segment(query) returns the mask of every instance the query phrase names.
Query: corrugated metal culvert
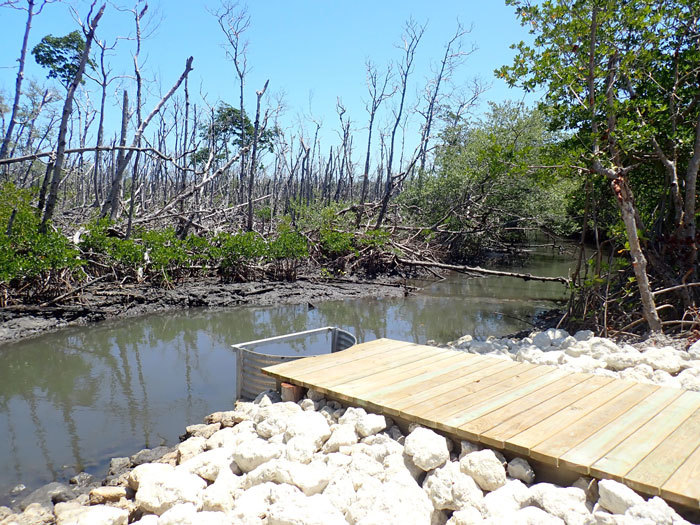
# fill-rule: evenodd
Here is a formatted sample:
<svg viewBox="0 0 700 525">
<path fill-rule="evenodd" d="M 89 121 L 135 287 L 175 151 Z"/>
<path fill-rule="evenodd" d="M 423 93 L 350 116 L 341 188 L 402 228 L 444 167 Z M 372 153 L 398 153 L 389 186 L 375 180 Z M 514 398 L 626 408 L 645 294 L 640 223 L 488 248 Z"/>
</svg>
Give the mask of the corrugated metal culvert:
<svg viewBox="0 0 700 525">
<path fill-rule="evenodd" d="M 318 354 L 314 353 L 280 355 L 265 353 L 261 351 L 265 346 L 298 340 L 310 339 L 325 334 L 330 336 L 330 352 L 337 352 L 349 348 L 357 343 L 355 336 L 351 333 L 336 327 L 325 327 L 321 328 L 264 339 L 231 345 L 237 354 L 237 367 L 236 398 L 253 399 L 262 391 L 275 388 L 276 384 L 274 380 L 262 374 L 261 368 Z"/>
</svg>

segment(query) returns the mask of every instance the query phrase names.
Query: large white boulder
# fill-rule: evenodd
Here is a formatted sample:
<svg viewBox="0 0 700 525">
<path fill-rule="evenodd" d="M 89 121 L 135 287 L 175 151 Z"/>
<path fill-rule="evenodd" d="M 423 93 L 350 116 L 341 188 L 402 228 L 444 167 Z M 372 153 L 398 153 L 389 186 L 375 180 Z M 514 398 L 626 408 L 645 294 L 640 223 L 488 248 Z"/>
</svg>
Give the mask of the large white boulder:
<svg viewBox="0 0 700 525">
<path fill-rule="evenodd" d="M 192 458 L 206 450 L 207 438 L 200 436 L 194 436 L 182 442 L 177 445 L 177 454 L 176 459 L 178 464 L 182 463 Z"/>
<path fill-rule="evenodd" d="M 598 503 L 600 506 L 614 514 L 624 514 L 630 508 L 640 504 L 644 503 L 644 499 L 638 494 L 630 488 L 623 484 L 613 480 L 603 479 L 598 482 L 599 499 Z"/>
<path fill-rule="evenodd" d="M 200 509 L 203 501 L 202 496 L 207 483 L 197 475 L 187 472 L 174 469 L 166 477 L 154 476 L 144 476 L 139 481 L 139 486 L 135 498 L 135 503 L 141 511 L 160 515 L 172 507 L 182 503 L 191 503 Z"/>
<path fill-rule="evenodd" d="M 356 423 L 356 430 L 360 437 L 364 438 L 378 433 L 387 428 L 387 423 L 386 419 L 383 415 L 375 414 L 367 414 L 359 418 Z"/>
<path fill-rule="evenodd" d="M 587 523 L 591 516 L 586 503 L 586 494 L 582 489 L 574 487 L 560 487 L 547 483 L 540 483 L 530 487 L 530 494 L 532 503 L 547 512 L 565 521 L 567 525 L 583 525 Z"/>
<path fill-rule="evenodd" d="M 175 469 L 171 465 L 162 463 L 146 463 L 139 465 L 130 471 L 127 476 L 127 481 L 128 485 L 133 491 L 138 489 L 142 479 L 150 477 L 156 478 L 169 476 Z"/>
<path fill-rule="evenodd" d="M 293 414 L 304 413 L 300 406 L 293 402 L 279 402 L 260 408 L 254 417 L 255 429 L 259 436 L 266 439 L 285 432 L 290 418 Z"/>
<path fill-rule="evenodd" d="M 429 472 L 424 481 L 422 487 L 432 502 L 435 509 L 459 510 L 468 506 L 480 507 L 483 499 L 483 492 L 471 477 L 461 472 L 458 462 L 447 462 L 444 466 Z"/>
<path fill-rule="evenodd" d="M 54 510 L 57 525 L 127 525 L 129 514 L 127 510 L 105 505 L 81 506 L 72 502 L 56 503 Z M 29 522 L 24 520 L 17 522 L 23 525 L 26 523 L 44 523 L 44 521 L 38 522 Z M 26 514 L 23 518 L 27 518 Z"/>
<path fill-rule="evenodd" d="M 454 512 L 451 517 L 446 523 L 446 525 L 475 525 L 485 523 L 480 510 L 474 507 L 467 507 L 465 508 Z"/>
<path fill-rule="evenodd" d="M 305 411 L 293 414 L 288 418 L 284 437 L 287 442 L 293 438 L 297 437 L 301 437 L 312 440 L 318 450 L 331 435 L 331 431 L 328 423 L 325 417 L 320 413 L 313 411 Z"/>
<path fill-rule="evenodd" d="M 334 425 L 330 436 L 323 446 L 322 449 L 324 453 L 336 452 L 343 446 L 347 446 L 355 444 L 358 442 L 359 438 L 355 429 L 355 422 L 347 422 Z"/>
<path fill-rule="evenodd" d="M 639 522 L 646 520 L 657 525 L 679 525 L 685 521 L 662 499 L 656 496 L 646 501 L 635 505 L 629 508 L 625 512 L 625 516 Z"/>
<path fill-rule="evenodd" d="M 257 485 L 271 482 L 288 484 L 296 487 L 308 496 L 320 493 L 326 488 L 333 474 L 333 470 L 321 461 L 314 461 L 308 464 L 295 463 L 284 459 L 278 459 L 262 464 L 246 475 L 241 486 L 244 489 Z"/>
<path fill-rule="evenodd" d="M 643 363 L 642 354 L 638 350 L 631 346 L 625 345 L 619 351 L 606 353 L 599 358 L 606 363 L 607 368 L 615 371 L 619 371 L 627 369 Z"/>
<path fill-rule="evenodd" d="M 267 516 L 267 525 L 346 525 L 347 523 L 342 512 L 336 508 L 328 497 L 322 494 L 317 494 L 309 497 L 302 495 L 279 500 L 270 507 Z"/>
<path fill-rule="evenodd" d="M 530 503 L 531 497 L 527 486 L 519 480 L 508 480 L 506 484 L 488 493 L 484 496 L 481 508 L 484 515 L 493 521 L 498 521 L 507 522 L 509 518 L 517 511 Z"/>
<path fill-rule="evenodd" d="M 662 370 L 671 374 L 676 374 L 681 370 L 684 360 L 679 351 L 669 346 L 663 347 L 652 347 L 645 349 L 641 356 L 642 362 L 649 365 L 655 370 Z"/>
<path fill-rule="evenodd" d="M 404 445 L 404 453 L 411 457 L 415 465 L 426 471 L 428 471 L 439 467 L 447 462 L 449 458 L 449 451 L 446 438 L 429 429 L 422 427 L 417 427 L 406 437 Z"/>
<path fill-rule="evenodd" d="M 459 462 L 461 471 L 474 479 L 481 489 L 488 491 L 492 491 L 506 484 L 506 471 L 502 462 L 491 449 L 484 449 L 467 454 L 461 458 Z"/>
<path fill-rule="evenodd" d="M 281 444 L 271 443 L 259 438 L 255 438 L 242 443 L 233 451 L 233 459 L 242 472 L 249 472 L 264 463 L 272 459 L 280 457 L 285 451 L 285 447 Z"/>
<path fill-rule="evenodd" d="M 310 463 L 318 449 L 314 438 L 301 435 L 291 438 L 286 444 L 284 456 L 287 460 L 303 463 Z"/>
<path fill-rule="evenodd" d="M 549 513 L 537 507 L 531 506 L 527 506 L 515 512 L 512 516 L 512 524 L 517 525 L 568 525 L 564 520 Z"/>
<path fill-rule="evenodd" d="M 240 488 L 243 478 L 234 474 L 229 470 L 222 470 L 214 482 L 205 489 L 202 496 L 203 502 L 202 509 L 206 511 L 211 511 L 232 512 L 234 505 L 234 493 Z"/>
<path fill-rule="evenodd" d="M 179 465 L 176 470 L 188 472 L 195 474 L 208 481 L 215 481 L 222 470 L 229 470 L 235 474 L 240 474 L 241 472 L 233 458 L 234 454 L 234 450 L 229 448 L 218 448 L 203 452 Z"/>
<path fill-rule="evenodd" d="M 214 433 L 211 437 L 207 439 L 206 448 L 211 449 L 224 447 L 231 448 L 235 448 L 244 442 L 258 437 L 252 421 L 244 421 L 233 427 L 226 427 Z"/>
<path fill-rule="evenodd" d="M 348 522 L 358 525 L 395 524 L 410 525 L 425 525 L 430 524 L 434 510 L 433 506 L 425 492 L 416 483 L 413 486 L 390 481 L 385 483 L 366 483 L 359 487 L 355 504 L 350 508 L 346 517 Z"/>
<path fill-rule="evenodd" d="M 230 522 L 239 525 L 259 525 L 264 522 L 271 504 L 271 496 L 272 490 L 277 487 L 275 483 L 270 482 L 254 486 L 237 494 L 234 503 L 234 509 L 227 515 L 231 518 Z"/>
<path fill-rule="evenodd" d="M 349 476 L 335 476 L 327 485 L 323 492 L 334 506 L 344 514 L 346 514 L 354 503 L 355 503 L 356 495 L 354 484 Z"/>
<path fill-rule="evenodd" d="M 218 525 L 228 522 L 227 516 L 222 512 L 217 512 L 208 511 L 198 512 L 196 507 L 190 503 L 182 503 L 171 508 L 160 516 L 158 520 L 158 525 Z"/>
</svg>

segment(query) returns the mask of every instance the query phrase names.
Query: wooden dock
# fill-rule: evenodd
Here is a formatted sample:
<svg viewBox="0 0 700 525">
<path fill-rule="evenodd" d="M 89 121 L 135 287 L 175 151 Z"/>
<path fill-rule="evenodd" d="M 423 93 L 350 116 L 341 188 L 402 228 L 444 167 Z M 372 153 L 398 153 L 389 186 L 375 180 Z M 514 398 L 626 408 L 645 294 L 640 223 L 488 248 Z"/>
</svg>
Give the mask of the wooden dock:
<svg viewBox="0 0 700 525">
<path fill-rule="evenodd" d="M 331 398 L 406 421 L 416 422 L 459 438 L 474 441 L 547 464 L 594 477 L 616 479 L 643 493 L 654 495 L 696 509 L 700 508 L 700 393 L 583 373 L 566 372 L 556 367 L 519 363 L 506 359 L 470 354 L 458 351 L 385 339 L 381 339 L 357 345 L 342 352 L 306 358 L 269 367 L 262 371 L 278 380 L 318 390 Z"/>
</svg>

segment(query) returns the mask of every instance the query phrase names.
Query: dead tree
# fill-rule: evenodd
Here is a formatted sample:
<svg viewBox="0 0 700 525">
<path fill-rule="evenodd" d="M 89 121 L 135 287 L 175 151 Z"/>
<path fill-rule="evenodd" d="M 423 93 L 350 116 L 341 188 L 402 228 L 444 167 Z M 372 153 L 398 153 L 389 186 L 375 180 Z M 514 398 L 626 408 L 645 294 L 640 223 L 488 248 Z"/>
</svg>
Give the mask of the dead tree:
<svg viewBox="0 0 700 525">
<path fill-rule="evenodd" d="M 405 32 L 402 38 L 404 55 L 402 62 L 398 65 L 399 75 L 399 85 L 398 90 L 400 94 L 399 106 L 394 115 L 395 118 L 389 141 L 387 162 L 386 167 L 386 183 L 379 213 L 374 229 L 379 229 L 383 222 L 396 181 L 392 173 L 395 150 L 395 143 L 396 133 L 401 123 L 405 103 L 409 77 L 412 69 L 416 50 L 425 30 L 425 25 L 421 26 L 411 19 L 406 23 Z"/>
<path fill-rule="evenodd" d="M 17 114 L 19 109 L 26 58 L 28 39 L 31 28 L 33 17 L 40 14 L 46 4 L 49 3 L 49 0 L 43 0 L 35 12 L 35 0 L 27 0 L 27 16 L 20 55 L 18 61 L 18 71 L 15 84 L 15 91 L 13 103 L 7 128 L 0 149 L 0 159 L 7 158 L 9 146 L 12 138 L 14 128 L 17 123 Z M 1 3 L 0 5 L 24 10 L 26 8 L 19 8 L 16 1 L 10 1 Z"/>
<path fill-rule="evenodd" d="M 81 82 L 83 73 L 89 58 L 90 51 L 98 23 L 104 12 L 105 4 L 101 6 L 96 15 L 92 18 L 93 3 L 88 14 L 87 21 L 88 30 L 86 34 L 85 46 L 75 75 L 68 87 L 64 103 L 56 150 L 55 160 L 50 164 L 51 180 L 50 188 L 43 213 L 42 223 L 40 227 L 41 231 L 45 231 L 54 213 L 62 171 L 66 146 L 66 137 L 69 120 L 71 116 L 74 95 Z M 42 203 L 40 198 L 40 209 Z"/>
<path fill-rule="evenodd" d="M 256 92 L 257 98 L 256 113 L 250 164 L 249 176 L 247 192 L 248 196 L 247 225 L 247 231 L 253 231 L 253 188 L 255 173 L 258 147 L 260 132 L 260 112 L 261 100 L 269 84 L 269 80 L 267 80 L 262 90 Z"/>
</svg>

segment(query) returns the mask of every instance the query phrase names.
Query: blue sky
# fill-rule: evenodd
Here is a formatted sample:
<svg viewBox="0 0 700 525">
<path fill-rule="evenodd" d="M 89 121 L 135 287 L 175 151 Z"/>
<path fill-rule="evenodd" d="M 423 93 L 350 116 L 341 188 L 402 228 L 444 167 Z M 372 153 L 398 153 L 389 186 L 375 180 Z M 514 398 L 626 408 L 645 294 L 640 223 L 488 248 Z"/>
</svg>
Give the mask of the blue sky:
<svg viewBox="0 0 700 525">
<path fill-rule="evenodd" d="M 322 121 L 327 143 L 337 136 L 338 120 L 335 110 L 337 96 L 341 97 L 356 130 L 366 126 L 364 103 L 366 96 L 364 61 L 369 57 L 380 67 L 390 61 L 400 59 L 401 51 L 397 48 L 404 21 L 410 17 L 421 23 L 428 22 L 425 34 L 419 47 L 409 92 L 411 97 L 425 85 L 431 70 L 442 55 L 445 43 L 455 31 L 458 18 L 465 26 L 473 25 L 473 31 L 465 37 L 465 45 L 478 47 L 454 77 L 454 84 L 462 85 L 477 76 L 492 86 L 481 98 L 482 111 L 487 100 L 522 99 L 521 90 L 512 90 L 493 76 L 493 69 L 511 61 L 513 54 L 510 44 L 529 37 L 518 23 L 513 9 L 500 1 L 444 0 L 429 2 L 418 0 L 350 1 L 324 0 L 258 0 L 247 3 L 252 25 L 248 31 L 250 72 L 246 94 L 248 111 L 254 111 L 255 90 L 261 88 L 266 79 L 270 80 L 269 94 L 283 92 L 286 108 L 284 123 L 295 126 L 301 115 L 311 113 Z M 142 60 L 144 77 L 161 79 L 161 90 L 165 91 L 179 75 L 188 56 L 194 56 L 194 69 L 190 78 L 190 91 L 205 93 L 210 104 L 222 99 L 237 105 L 237 77 L 221 46 L 224 40 L 215 19 L 206 9 L 217 9 L 215 1 L 151 0 L 149 10 L 158 23 L 154 33 L 143 43 Z M 13 94 L 15 69 L 24 23 L 24 13 L 0 8 L 0 88 L 8 95 Z M 35 20 L 30 38 L 30 50 L 45 34 L 64 35 L 77 27 L 66 4 L 50 4 Z M 98 30 L 100 37 L 108 40 L 133 33 L 132 16 L 109 5 Z M 131 73 L 130 55 L 134 42 L 122 41 L 112 61 L 115 72 Z M 46 75 L 29 56 L 26 77 L 41 79 Z M 73 2 L 81 18 L 87 13 L 89 2 Z M 151 90 L 157 94 L 158 86 L 152 83 Z"/>
</svg>

